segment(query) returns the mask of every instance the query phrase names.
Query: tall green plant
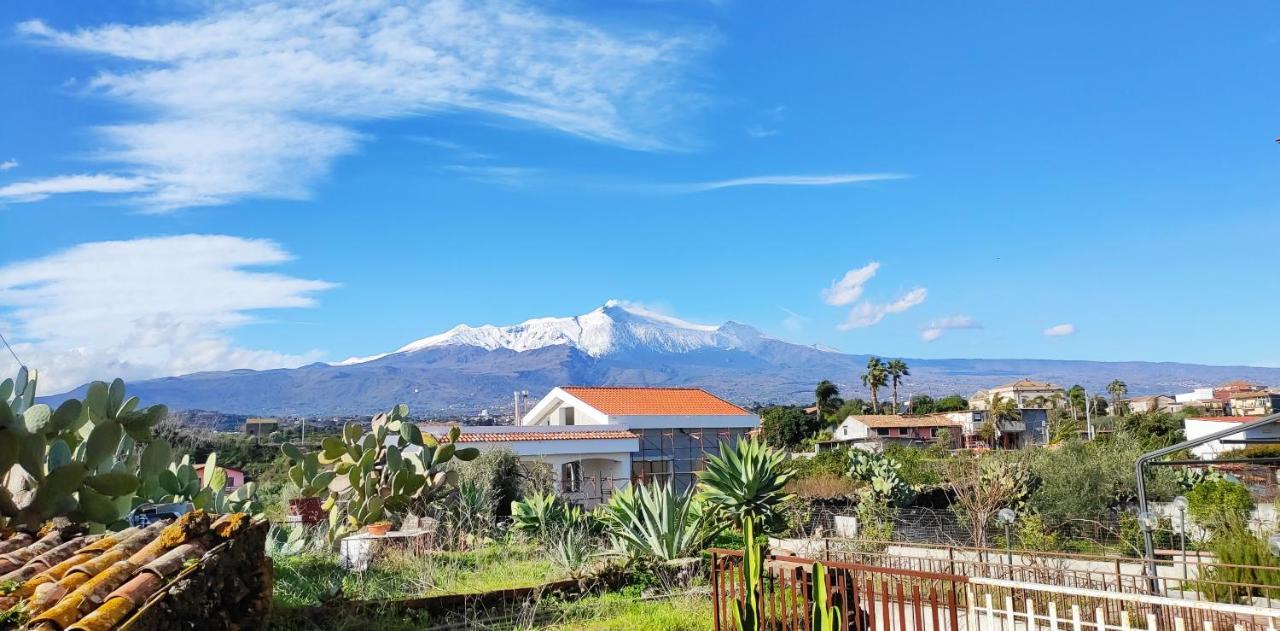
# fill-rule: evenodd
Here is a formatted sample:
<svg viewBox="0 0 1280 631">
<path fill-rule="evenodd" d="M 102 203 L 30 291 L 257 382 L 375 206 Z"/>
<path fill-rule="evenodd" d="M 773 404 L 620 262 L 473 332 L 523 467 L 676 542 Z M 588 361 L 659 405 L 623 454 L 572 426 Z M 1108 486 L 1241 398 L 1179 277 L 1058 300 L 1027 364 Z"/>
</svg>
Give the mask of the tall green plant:
<svg viewBox="0 0 1280 631">
<path fill-rule="evenodd" d="M 811 574 L 813 581 L 813 602 L 811 608 L 811 623 L 809 628 L 813 631 L 835 631 L 845 629 L 842 625 L 841 611 L 837 603 L 833 602 L 828 583 L 826 569 L 821 562 L 815 562 L 811 568 Z"/>
<path fill-rule="evenodd" d="M 581 509 L 575 506 L 570 506 L 553 492 L 534 492 L 526 494 L 522 499 L 511 502 L 512 529 L 534 537 L 547 536 L 582 521 L 584 517 Z"/>
<path fill-rule="evenodd" d="M 915 497 L 914 489 L 900 476 L 900 464 L 889 457 L 859 449 L 853 449 L 851 455 L 850 476 L 867 483 L 863 490 L 865 495 L 869 495 L 871 500 L 885 503 L 897 507 L 907 506 Z"/>
<path fill-rule="evenodd" d="M 691 489 L 677 493 L 669 482 L 665 484 L 630 485 L 614 493 L 601 515 L 606 530 L 617 548 L 629 554 L 667 561 L 688 556 L 701 548 L 711 534 L 700 502 Z"/>
<path fill-rule="evenodd" d="M 785 454 L 768 448 L 757 440 L 739 439 L 734 449 L 721 442 L 718 455 L 708 457 L 704 470 L 699 473 L 701 490 L 699 496 L 710 510 L 724 522 L 738 525 L 744 533 L 743 570 L 743 596 L 735 601 L 733 615 L 738 628 L 744 631 L 758 629 L 762 623 L 763 575 L 763 548 L 755 540 L 757 525 L 765 528 L 780 521 L 778 513 L 782 503 L 790 497 L 783 489 L 791 474 L 784 469 Z"/>
<path fill-rule="evenodd" d="M 424 433 L 410 420 L 408 406 L 401 404 L 373 418 L 371 431 L 365 432 L 359 423 L 346 423 L 340 437 L 324 438 L 321 451 L 306 453 L 291 443 L 282 444 L 282 451 L 291 461 L 289 480 L 305 496 L 327 496 L 323 506 L 329 513 L 329 537 L 336 540 L 369 524 L 386 519 L 399 520 L 409 514 L 423 516 L 454 491 L 459 474 L 445 466 L 452 460 L 471 461 L 479 455 L 477 448 L 457 448 L 460 428 L 452 427 L 444 441 Z"/>
</svg>

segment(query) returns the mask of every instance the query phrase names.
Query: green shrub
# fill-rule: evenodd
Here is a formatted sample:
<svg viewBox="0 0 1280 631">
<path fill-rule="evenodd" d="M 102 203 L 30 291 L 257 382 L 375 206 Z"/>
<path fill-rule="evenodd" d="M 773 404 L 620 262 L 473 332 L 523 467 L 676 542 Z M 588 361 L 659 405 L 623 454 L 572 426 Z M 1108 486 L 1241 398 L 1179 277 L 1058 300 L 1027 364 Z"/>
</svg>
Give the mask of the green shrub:
<svg viewBox="0 0 1280 631">
<path fill-rule="evenodd" d="M 1265 458 L 1280 458 L 1280 444 L 1259 444 L 1231 450 L 1220 453 L 1217 457 L 1219 459 L 1242 459 Z"/>
<path fill-rule="evenodd" d="M 798 480 L 818 476 L 846 476 L 851 464 L 850 449 L 846 447 L 841 447 L 836 449 L 821 451 L 811 457 L 799 458 L 792 458 L 785 463 L 785 468 L 792 473 L 791 479 Z"/>
<path fill-rule="evenodd" d="M 898 474 L 907 484 L 916 487 L 937 485 L 943 480 L 937 464 L 938 458 L 935 449 L 932 454 L 929 450 L 898 444 L 890 444 L 885 447 L 884 455 L 898 464 Z"/>
<path fill-rule="evenodd" d="M 1243 519 L 1229 519 L 1220 528 L 1211 541 L 1210 548 L 1217 558 L 1219 564 L 1204 567 L 1201 571 L 1201 581 L 1197 581 L 1196 587 L 1207 599 L 1219 602 L 1233 602 L 1251 604 L 1252 598 L 1261 597 L 1272 599 L 1280 597 L 1280 564 L 1270 550 L 1267 541 L 1260 538 L 1250 531 Z M 1230 583 L 1254 586 L 1247 588 L 1235 586 L 1227 590 L 1221 583 Z"/>
<path fill-rule="evenodd" d="M 701 549 L 710 534 L 709 522 L 705 515 L 700 501 L 695 498 L 693 487 L 681 492 L 675 491 L 671 483 L 642 485 L 632 484 L 613 494 L 600 516 L 606 531 L 619 549 L 628 555 L 647 557 L 663 561 L 686 557 Z"/>
<path fill-rule="evenodd" d="M 515 531 L 523 533 L 532 537 L 545 538 L 585 519 L 581 508 L 568 506 L 560 497 L 553 493 L 531 493 L 511 504 L 512 527 Z"/>
<path fill-rule="evenodd" d="M 1211 479 L 1199 483 L 1186 494 L 1188 505 L 1188 513 L 1201 525 L 1211 529 L 1225 525 L 1234 520 L 1246 518 L 1255 506 L 1249 489 L 1240 483 L 1225 479 Z"/>
</svg>

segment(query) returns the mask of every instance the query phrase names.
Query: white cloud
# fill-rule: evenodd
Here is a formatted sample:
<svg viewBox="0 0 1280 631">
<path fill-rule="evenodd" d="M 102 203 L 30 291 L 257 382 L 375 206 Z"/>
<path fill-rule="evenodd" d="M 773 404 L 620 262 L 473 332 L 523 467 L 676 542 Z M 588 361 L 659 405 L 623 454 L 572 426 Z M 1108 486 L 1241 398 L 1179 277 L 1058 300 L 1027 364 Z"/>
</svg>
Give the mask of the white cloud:
<svg viewBox="0 0 1280 631">
<path fill-rule="evenodd" d="M 810 175 L 768 175 L 670 185 L 666 187 L 673 192 L 690 193 L 703 192 L 721 189 L 748 186 L 828 186 L 901 179 L 910 177 L 904 174 L 884 173 L 847 173 L 845 174 Z"/>
<path fill-rule="evenodd" d="M 81 174 L 60 176 L 12 183 L 0 187 L 0 201 L 15 202 L 31 202 L 40 200 L 56 194 L 73 193 L 128 193 L 144 191 L 151 185 L 146 178 L 124 177 L 101 174 Z"/>
<path fill-rule="evenodd" d="M 239 347 L 228 337 L 232 330 L 255 322 L 253 311 L 315 306 L 314 294 L 335 286 L 331 283 L 245 269 L 252 266 L 279 265 L 293 258 L 275 242 L 222 235 L 191 235 L 86 243 L 44 257 L 0 266 L 0 321 L 23 361 L 41 370 L 44 393 L 55 393 L 94 379 L 139 379 L 207 370 L 295 366 L 318 360 L 318 350 L 298 355 Z M 15 366 L 0 357 L 0 368 L 11 373 Z"/>
<path fill-rule="evenodd" d="M 0 171 L 6 171 L 15 168 L 19 166 L 19 162 L 15 159 L 8 159 L 0 163 Z"/>
<path fill-rule="evenodd" d="M 773 136 L 780 132 L 776 129 L 768 128 L 758 124 L 753 124 L 748 126 L 745 130 L 748 136 L 755 138 L 763 138 Z"/>
<path fill-rule="evenodd" d="M 1055 337 L 1073 335 L 1076 331 L 1075 324 L 1067 323 L 1055 325 L 1047 328 L 1042 332 L 1046 336 Z"/>
<path fill-rule="evenodd" d="M 36 20 L 18 25 L 19 34 L 53 46 L 118 58 L 126 64 L 93 77 L 87 90 L 137 107 L 143 120 L 101 128 L 108 145 L 103 157 L 151 183 L 137 200 L 153 211 L 226 203 L 246 197 L 302 198 L 339 156 L 355 152 L 363 137 L 354 127 L 358 122 L 465 111 L 514 120 L 600 142 L 638 149 L 663 149 L 674 145 L 671 118 L 695 105 L 699 97 L 682 85 L 686 67 L 712 38 L 688 34 L 608 30 L 511 0 L 478 1 L 444 0 L 335 2 L 282 2 L 252 6 L 235 3 L 218 6 L 200 18 L 143 26 L 113 24 L 62 32 Z"/>
<path fill-rule="evenodd" d="M 785 307 L 778 306 L 786 315 L 782 321 L 783 328 L 789 331 L 794 332 L 802 330 L 810 319 Z"/>
<path fill-rule="evenodd" d="M 522 188 L 528 185 L 539 174 L 539 170 L 527 167 L 511 166 L 483 166 L 461 165 L 450 165 L 445 167 L 446 171 L 457 174 L 474 181 L 511 188 Z"/>
<path fill-rule="evenodd" d="M 835 306 L 842 306 L 850 304 L 857 300 L 862 294 L 865 284 L 874 277 L 880 267 L 880 263 L 873 261 L 862 267 L 849 270 L 839 281 L 833 281 L 830 287 L 826 288 L 821 291 L 822 298 L 827 304 Z"/>
<path fill-rule="evenodd" d="M 921 340 L 925 342 L 931 342 L 936 340 L 942 336 L 944 332 L 948 330 L 977 329 L 982 328 L 978 322 L 968 315 L 954 315 L 931 321 L 928 326 L 921 331 Z"/>
<path fill-rule="evenodd" d="M 836 328 L 843 330 L 868 327 L 877 324 L 890 314 L 900 313 L 920 304 L 924 301 L 927 295 L 927 290 L 921 286 L 905 293 L 889 304 L 878 304 L 864 301 L 855 305 L 846 319 Z"/>
</svg>

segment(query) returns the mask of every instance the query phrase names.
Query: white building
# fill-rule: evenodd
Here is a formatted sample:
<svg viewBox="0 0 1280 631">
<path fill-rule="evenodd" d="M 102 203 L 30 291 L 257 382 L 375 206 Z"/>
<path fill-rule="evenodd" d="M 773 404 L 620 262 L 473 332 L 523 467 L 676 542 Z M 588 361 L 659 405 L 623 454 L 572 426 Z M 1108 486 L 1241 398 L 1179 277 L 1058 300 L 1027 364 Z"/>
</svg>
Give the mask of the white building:
<svg viewBox="0 0 1280 631">
<path fill-rule="evenodd" d="M 1211 387 L 1207 388 L 1195 388 L 1192 392 L 1175 394 L 1174 396 L 1176 403 L 1183 404 L 1193 404 L 1197 402 L 1208 401 L 1214 399 L 1214 389 Z"/>
<path fill-rule="evenodd" d="M 1193 454 L 1202 459 L 1213 459 L 1223 452 L 1247 446 L 1251 441 L 1272 443 L 1280 442 L 1280 423 L 1273 423 L 1235 434 L 1191 448 Z M 1239 426 L 1258 421 L 1257 417 L 1228 416 L 1222 417 L 1188 418 L 1184 420 L 1184 432 L 1187 440 L 1194 440 L 1228 428 L 1234 425 Z"/>
<path fill-rule="evenodd" d="M 872 415 L 858 414 L 849 416 L 833 431 L 831 440 L 827 441 L 823 447 L 846 445 L 870 451 L 881 451 L 886 444 L 897 443 L 911 445 L 929 444 L 936 441 L 944 430 L 950 432 L 952 445 L 957 444 L 962 429 L 961 424 L 942 414 L 926 415 Z"/>
<path fill-rule="evenodd" d="M 987 410 L 990 406 L 990 402 L 996 397 L 1013 400 L 1017 408 L 1024 409 L 1032 408 L 1039 409 L 1047 409 L 1053 407 L 1056 401 L 1061 401 L 1065 399 L 1066 392 L 1058 385 L 1046 382 L 1037 382 L 1027 379 L 1022 379 L 988 389 L 976 391 L 969 400 L 971 410 Z"/>
<path fill-rule="evenodd" d="M 564 495 L 589 506 L 603 500 L 613 490 L 631 481 L 670 480 L 680 489 L 692 484 L 708 453 L 718 453 L 720 442 L 732 443 L 760 425 L 758 416 L 698 388 L 622 387 L 590 387 L 569 386 L 555 388 L 523 415 L 518 426 L 465 428 L 460 441 L 484 449 L 503 448 L 512 451 L 523 462 L 549 465 Z M 424 431 L 438 433 L 448 428 L 423 426 Z"/>
</svg>

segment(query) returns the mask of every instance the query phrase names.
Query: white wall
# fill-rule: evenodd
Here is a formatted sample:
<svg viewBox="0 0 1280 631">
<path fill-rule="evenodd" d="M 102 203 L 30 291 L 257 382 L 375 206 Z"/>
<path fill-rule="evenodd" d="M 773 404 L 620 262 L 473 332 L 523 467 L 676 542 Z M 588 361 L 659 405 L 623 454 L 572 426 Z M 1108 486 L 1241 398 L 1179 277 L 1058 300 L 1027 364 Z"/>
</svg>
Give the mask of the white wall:
<svg viewBox="0 0 1280 631">
<path fill-rule="evenodd" d="M 1241 417 L 1242 422 L 1238 423 L 1189 418 L 1184 421 L 1184 431 L 1187 439 L 1192 440 L 1206 436 L 1215 432 L 1227 429 L 1233 425 L 1241 426 L 1260 419 L 1258 417 Z M 1225 440 L 1259 439 L 1280 440 L 1280 423 L 1274 423 L 1248 431 L 1229 435 Z M 1203 459 L 1213 458 L 1222 452 L 1247 446 L 1246 444 L 1227 442 L 1216 440 L 1193 448 L 1192 452 L 1197 456 Z"/>
<path fill-rule="evenodd" d="M 1213 388 L 1198 388 L 1189 393 L 1174 394 L 1176 403 L 1189 403 L 1208 400 L 1213 398 Z"/>
</svg>

